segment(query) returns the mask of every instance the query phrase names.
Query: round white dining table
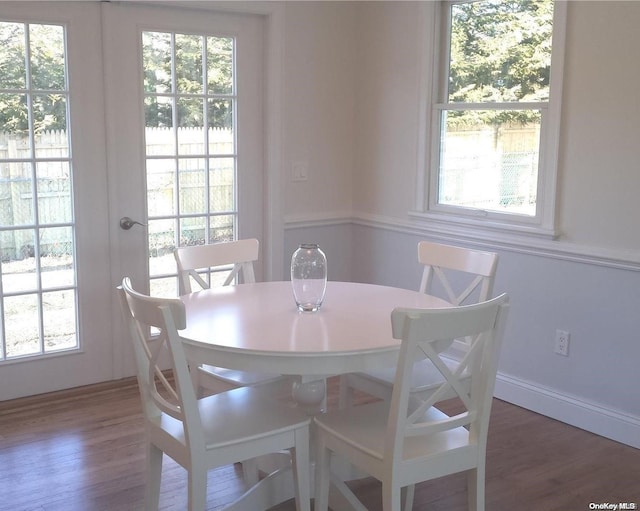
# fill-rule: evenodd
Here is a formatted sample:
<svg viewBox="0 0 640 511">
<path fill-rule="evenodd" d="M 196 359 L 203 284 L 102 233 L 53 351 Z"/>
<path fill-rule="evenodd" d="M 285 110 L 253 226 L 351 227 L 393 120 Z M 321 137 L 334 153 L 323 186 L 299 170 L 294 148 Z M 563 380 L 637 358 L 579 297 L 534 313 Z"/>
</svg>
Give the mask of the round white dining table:
<svg viewBox="0 0 640 511">
<path fill-rule="evenodd" d="M 185 305 L 187 328 L 180 331 L 188 359 L 195 363 L 246 371 L 253 371 L 294 376 L 293 399 L 311 414 L 321 412 L 326 389 L 324 377 L 352 372 L 358 372 L 395 365 L 401 342 L 393 338 L 390 317 L 394 308 L 442 308 L 451 306 L 448 302 L 416 291 L 370 284 L 329 281 L 322 307 L 317 312 L 299 312 L 295 303 L 290 282 L 267 282 L 220 287 L 200 291 L 180 297 Z M 262 479 L 257 487 L 227 509 L 233 511 L 251 511 L 267 508 L 294 496 L 289 465 Z M 349 467 L 340 470 L 340 481 L 332 480 L 331 502 L 334 509 L 361 509 L 348 497 L 341 481 L 349 479 Z"/>
<path fill-rule="evenodd" d="M 290 282 L 280 281 L 221 287 L 199 291 L 182 297 L 186 311 L 187 329 L 179 331 L 188 351 L 188 358 L 199 363 L 240 370 L 296 375 L 308 381 L 314 377 L 365 371 L 395 364 L 401 343 L 392 337 L 390 316 L 393 308 L 434 308 L 451 307 L 449 303 L 436 297 L 410 290 L 371 284 L 329 281 L 322 307 L 317 312 L 299 312 L 294 301 Z"/>
</svg>

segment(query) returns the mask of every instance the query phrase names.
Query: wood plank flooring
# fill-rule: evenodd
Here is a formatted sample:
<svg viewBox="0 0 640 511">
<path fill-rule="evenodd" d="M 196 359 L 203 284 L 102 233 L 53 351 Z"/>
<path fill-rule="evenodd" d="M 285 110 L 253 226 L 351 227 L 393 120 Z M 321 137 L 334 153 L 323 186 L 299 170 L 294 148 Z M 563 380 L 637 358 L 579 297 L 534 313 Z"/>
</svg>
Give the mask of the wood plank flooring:
<svg viewBox="0 0 640 511">
<path fill-rule="evenodd" d="M 144 490 L 143 422 L 135 379 L 125 381 L 0 403 L 0 511 L 136 511 L 141 509 Z M 640 506 L 640 451 L 575 428 L 495 399 L 492 413 L 487 456 L 487 511 L 586 511 L 594 508 L 590 504 L 625 503 Z M 454 475 L 417 486 L 414 510 L 433 511 L 461 511 L 466 509 L 465 475 Z M 208 511 L 218 510 L 242 493 L 239 466 L 229 466 L 210 472 Z M 168 458 L 164 465 L 161 511 L 182 511 L 186 509 L 185 472 Z M 368 479 L 352 484 L 368 510 L 380 511 L 380 486 L 375 480 Z M 336 383 L 334 379 L 330 383 L 329 406 L 335 406 Z M 273 511 L 293 511 L 294 503 L 286 502 Z"/>
</svg>

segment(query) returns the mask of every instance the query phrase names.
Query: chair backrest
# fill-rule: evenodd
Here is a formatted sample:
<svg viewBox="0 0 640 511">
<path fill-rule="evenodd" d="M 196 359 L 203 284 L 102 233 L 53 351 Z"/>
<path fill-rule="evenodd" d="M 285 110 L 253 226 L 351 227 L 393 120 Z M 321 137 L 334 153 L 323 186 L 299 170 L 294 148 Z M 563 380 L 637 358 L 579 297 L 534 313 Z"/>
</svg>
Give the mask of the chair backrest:
<svg viewBox="0 0 640 511">
<path fill-rule="evenodd" d="M 502 294 L 498 298 L 476 304 L 445 309 L 395 309 L 392 314 L 393 337 L 402 341 L 391 402 L 385 442 L 385 459 L 398 464 L 402 458 L 404 443 L 407 437 L 424 436 L 460 427 L 469 428 L 469 443 L 485 448 L 492 400 L 496 377 L 499 353 L 509 306 L 507 294 Z M 424 399 L 414 395 L 410 397 L 412 374 L 415 362 L 421 359 L 429 359 L 442 375 L 443 383 L 432 393 Z M 446 419 L 424 422 L 423 415 L 444 396 L 452 395 L 452 390 L 462 403 L 465 411 Z M 457 368 L 452 372 L 439 356 L 451 338 L 468 337 L 473 339 L 472 344 Z M 470 374 L 471 384 L 467 385 L 462 380 L 465 372 Z"/>
<path fill-rule="evenodd" d="M 182 422 L 188 449 L 203 448 L 204 440 L 195 391 L 192 385 L 183 346 L 177 331 L 186 327 L 185 305 L 178 299 L 156 298 L 138 293 L 133 289 L 129 278 L 125 277 L 118 289 L 122 312 L 132 339 L 136 362 L 138 383 L 146 421 L 156 421 L 163 412 Z M 158 364 L 162 354 L 169 352 L 173 373 L 173 382 L 167 377 Z"/>
<path fill-rule="evenodd" d="M 496 253 L 480 251 L 425 241 L 420 241 L 418 245 L 418 260 L 424 267 L 420 288 L 420 292 L 433 292 L 433 280 L 434 274 L 444 290 L 444 298 L 454 305 L 459 305 L 478 302 L 487 300 L 491 297 L 498 258 Z M 461 277 L 465 275 L 472 279 L 467 278 L 468 285 L 461 291 L 455 291 L 452 281 L 454 277 Z"/>
<path fill-rule="evenodd" d="M 229 274 L 222 285 L 228 285 L 235 281 L 236 277 L 241 276 L 244 283 L 251 283 L 255 282 L 253 262 L 259 258 L 259 241 L 254 238 L 241 240 L 203 245 L 179 247 L 175 249 L 174 254 L 177 263 L 179 282 L 179 291 L 181 295 L 192 292 L 191 277 L 204 289 L 209 288 L 210 285 L 197 270 L 205 270 L 210 279 L 212 269 L 233 265 Z"/>
</svg>

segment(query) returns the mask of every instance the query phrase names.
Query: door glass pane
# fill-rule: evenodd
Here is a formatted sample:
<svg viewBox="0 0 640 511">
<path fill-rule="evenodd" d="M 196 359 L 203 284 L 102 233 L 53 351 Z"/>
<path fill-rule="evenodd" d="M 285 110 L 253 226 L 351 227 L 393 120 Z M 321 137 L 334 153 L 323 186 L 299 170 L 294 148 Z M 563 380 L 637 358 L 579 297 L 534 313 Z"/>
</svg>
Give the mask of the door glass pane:
<svg viewBox="0 0 640 511">
<path fill-rule="evenodd" d="M 76 312 L 75 307 L 75 290 L 70 290 L 60 291 L 43 294 L 43 326 L 44 348 L 45 352 L 57 351 L 62 349 L 73 348 L 75 345 L 75 329 L 71 328 L 74 322 Z"/>
<path fill-rule="evenodd" d="M 25 158 L 25 161 L 0 161 L 0 225 L 15 226 L 33 225 L 34 221 L 33 180 L 32 164 L 28 161 L 29 157 L 17 156 L 21 153 L 31 154 L 29 149 L 19 151 L 16 147 L 22 143 L 23 136 L 13 133 L 0 132 L 0 158 L 4 159 Z M 5 242 L 2 247 L 10 247 Z"/>
<path fill-rule="evenodd" d="M 200 98 L 180 98 L 177 103 L 178 119 L 178 153 L 182 155 L 187 155 L 191 154 L 198 155 L 203 155 L 205 144 L 204 113 L 204 101 Z"/>
<path fill-rule="evenodd" d="M 207 67 L 208 65 L 207 77 L 208 89 L 211 94 L 233 94 L 234 87 L 233 64 L 234 41 L 230 38 L 216 37 L 209 37 L 207 40 Z"/>
<path fill-rule="evenodd" d="M 36 156 L 40 158 L 65 158 L 69 156 L 66 118 L 67 104 L 66 106 L 67 99 L 66 95 L 55 93 L 49 93 L 47 94 L 32 94 L 32 103 L 33 127 L 36 133 L 34 137 L 34 141 Z"/>
<path fill-rule="evenodd" d="M 73 288 L 75 284 L 75 276 L 74 259 L 72 251 L 73 245 L 71 241 L 74 232 L 70 226 L 60 227 L 44 228 L 40 230 L 41 241 L 40 246 L 40 270 L 41 286 L 44 289 L 57 288 Z"/>
<path fill-rule="evenodd" d="M 150 220 L 148 224 L 148 237 L 149 259 L 150 274 L 155 275 L 164 274 L 173 270 L 175 266 L 175 260 L 173 255 L 173 251 L 176 245 L 175 240 L 176 235 L 175 220 L 171 219 Z"/>
<path fill-rule="evenodd" d="M 72 204 L 70 199 L 71 195 L 71 177 L 69 163 L 64 161 L 48 161 L 46 162 L 37 162 L 36 167 L 37 182 L 38 214 L 40 223 L 44 224 L 48 223 L 53 224 L 72 222 Z"/>
<path fill-rule="evenodd" d="M 144 90 L 150 93 L 168 93 L 172 91 L 171 56 L 171 34 L 159 32 L 143 32 L 142 36 L 143 54 Z"/>
<path fill-rule="evenodd" d="M 179 191 L 179 210 L 181 214 L 194 214 L 201 213 L 206 206 L 206 177 L 205 160 L 196 158 L 188 158 L 179 160 L 179 184 L 180 182 Z"/>
<path fill-rule="evenodd" d="M 235 201 L 234 196 L 234 190 L 235 168 L 234 159 L 230 158 L 210 158 L 209 177 L 210 182 L 209 189 L 209 198 L 211 210 L 217 212 L 230 212 L 234 210 Z"/>
<path fill-rule="evenodd" d="M 72 187 L 72 162 L 70 156 L 67 116 L 68 98 L 64 27 L 50 24 L 28 24 L 0 21 L 0 61 L 3 67 L 0 76 L 0 322 L 0 361 L 18 357 L 38 355 L 63 349 L 78 348 L 75 263 Z"/>
<path fill-rule="evenodd" d="M 180 219 L 180 246 L 202 245 L 205 244 L 205 234 L 207 230 L 207 218 L 203 216 L 196 216 L 194 217 L 188 217 Z"/>
<path fill-rule="evenodd" d="M 202 66 L 203 54 L 203 38 L 200 36 L 180 34 L 176 34 L 175 38 L 176 64 L 176 81 L 178 93 L 202 93 L 203 89 L 203 70 Z"/>
<path fill-rule="evenodd" d="M 40 319 L 39 302 L 37 294 L 29 294 L 25 295 L 3 297 L 4 333 L 4 346 L 6 350 L 5 358 L 8 359 L 31 355 L 37 355 L 42 353 L 42 336 L 40 330 Z"/>
<path fill-rule="evenodd" d="M 64 47 L 64 33 L 61 27 L 52 25 L 29 24 L 30 47 L 31 51 L 30 58 L 31 62 L 30 71 L 33 88 L 39 90 L 51 90 L 62 91 L 66 90 L 66 78 L 65 67 L 59 64 L 65 62 Z"/>
<path fill-rule="evenodd" d="M 27 292 L 33 292 L 37 290 L 38 284 L 35 254 L 35 229 L 9 229 L 2 232 L 2 277 L 2 287 L 3 293 L 8 294 Z"/>
<path fill-rule="evenodd" d="M 145 97 L 144 103 L 145 119 L 146 154 L 149 156 L 160 155 L 171 155 L 175 154 L 176 134 L 173 129 L 173 99 L 162 96 Z"/>
<path fill-rule="evenodd" d="M 7 137 L 11 136 L 13 146 L 7 146 L 7 151 L 13 149 L 21 152 L 20 156 L 26 157 L 30 155 L 31 146 L 31 142 L 30 138 L 26 136 L 28 132 L 29 111 L 27 105 L 27 95 L 22 93 L 5 92 L 0 88 L 0 117 L 3 135 Z M 4 51 L 0 48 L 0 57 Z M 18 156 L 17 151 L 13 155 Z"/>
<path fill-rule="evenodd" d="M 208 104 L 208 112 L 209 128 L 215 130 L 219 130 L 231 136 L 230 143 L 223 148 L 229 153 L 231 153 L 233 148 L 233 101 L 226 99 L 209 99 Z"/>
<path fill-rule="evenodd" d="M 233 73 L 234 63 L 234 38 L 205 35 L 145 31 L 142 35 L 143 55 L 147 194 L 147 216 L 149 224 L 149 266 L 152 291 L 164 295 L 177 295 L 176 267 L 172 252 L 176 246 L 199 244 L 234 239 L 236 235 L 236 177 L 237 157 L 235 139 L 234 110 L 237 106 Z"/>
<path fill-rule="evenodd" d="M 146 177 L 148 213 L 149 218 L 175 214 L 176 164 L 176 160 L 163 158 L 164 159 L 148 159 L 146 166 Z"/>
<path fill-rule="evenodd" d="M 0 88 L 7 89 L 26 89 L 26 83 L 25 46 L 25 25 L 18 23 L 12 23 L 4 22 L 0 24 L 0 39 L 4 48 L 0 49 L 3 55 L 3 62 L 11 65 L 6 65 L 0 75 Z"/>
<path fill-rule="evenodd" d="M 234 239 L 236 215 L 218 215 L 210 217 L 209 236 L 208 243 L 212 243 L 226 241 L 230 241 Z"/>
</svg>

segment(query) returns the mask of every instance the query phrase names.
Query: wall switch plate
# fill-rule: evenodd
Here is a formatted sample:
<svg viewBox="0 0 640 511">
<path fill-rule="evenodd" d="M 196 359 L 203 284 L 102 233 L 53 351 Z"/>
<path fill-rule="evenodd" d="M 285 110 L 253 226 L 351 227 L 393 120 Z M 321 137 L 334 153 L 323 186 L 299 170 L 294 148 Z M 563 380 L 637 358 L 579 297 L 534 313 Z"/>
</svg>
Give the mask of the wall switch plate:
<svg viewBox="0 0 640 511">
<path fill-rule="evenodd" d="M 291 167 L 292 175 L 292 181 L 297 182 L 303 181 L 307 181 L 308 177 L 308 163 L 305 161 L 294 161 Z"/>
</svg>

